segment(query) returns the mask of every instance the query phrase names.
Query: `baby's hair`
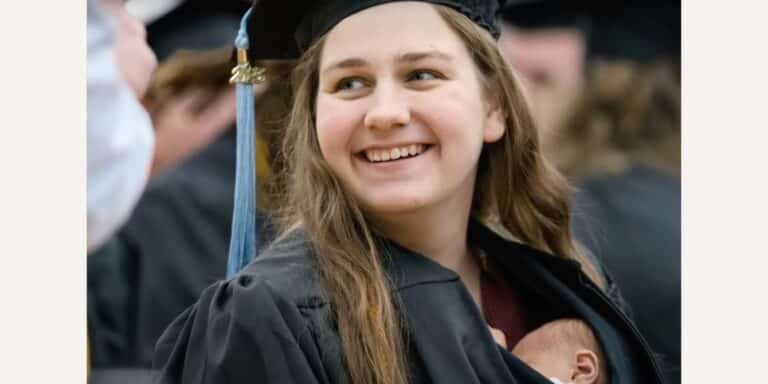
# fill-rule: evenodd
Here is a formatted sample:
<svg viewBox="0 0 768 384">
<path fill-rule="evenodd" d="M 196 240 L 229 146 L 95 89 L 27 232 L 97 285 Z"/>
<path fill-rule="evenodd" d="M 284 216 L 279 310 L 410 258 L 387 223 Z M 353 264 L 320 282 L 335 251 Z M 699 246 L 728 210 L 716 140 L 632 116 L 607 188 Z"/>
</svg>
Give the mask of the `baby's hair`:
<svg viewBox="0 0 768 384">
<path fill-rule="evenodd" d="M 591 350 L 597 357 L 599 364 L 599 376 L 596 384 L 608 384 L 607 370 L 605 364 L 605 357 L 602 348 L 593 331 L 584 321 L 573 318 L 565 318 L 546 323 L 534 331 L 541 334 L 541 341 L 538 345 L 535 352 L 540 353 L 552 353 L 563 350 L 563 348 L 576 346 L 580 348 Z"/>
</svg>

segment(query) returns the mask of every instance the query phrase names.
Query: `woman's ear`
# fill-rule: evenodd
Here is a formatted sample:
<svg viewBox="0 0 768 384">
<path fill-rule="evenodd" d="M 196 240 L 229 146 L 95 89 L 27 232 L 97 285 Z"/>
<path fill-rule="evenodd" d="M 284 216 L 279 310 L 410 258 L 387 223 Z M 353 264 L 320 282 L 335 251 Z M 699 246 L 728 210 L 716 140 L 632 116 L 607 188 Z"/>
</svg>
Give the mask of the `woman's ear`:
<svg viewBox="0 0 768 384">
<path fill-rule="evenodd" d="M 506 130 L 506 112 L 501 106 L 498 97 L 495 96 L 489 97 L 488 108 L 486 115 L 486 122 L 483 135 L 484 142 L 489 143 L 496 142 L 502 138 Z"/>
<path fill-rule="evenodd" d="M 575 384 L 590 384 L 597 383 L 600 369 L 598 358 L 593 351 L 585 349 L 579 349 L 576 354 L 576 366 L 571 378 L 571 381 Z"/>
</svg>

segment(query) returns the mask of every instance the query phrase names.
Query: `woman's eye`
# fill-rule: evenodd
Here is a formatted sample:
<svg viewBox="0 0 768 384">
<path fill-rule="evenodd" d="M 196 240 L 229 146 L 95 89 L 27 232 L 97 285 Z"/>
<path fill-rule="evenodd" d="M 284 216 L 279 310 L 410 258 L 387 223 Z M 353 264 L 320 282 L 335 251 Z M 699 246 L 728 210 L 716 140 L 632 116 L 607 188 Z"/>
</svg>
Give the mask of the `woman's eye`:
<svg viewBox="0 0 768 384">
<path fill-rule="evenodd" d="M 435 73 L 431 71 L 423 70 L 418 70 L 413 72 L 408 76 L 408 80 L 411 81 L 419 81 L 434 80 L 439 78 L 439 76 Z"/>
<path fill-rule="evenodd" d="M 346 78 L 338 82 L 335 88 L 336 91 L 355 90 L 365 87 L 365 82 L 358 78 Z"/>
</svg>

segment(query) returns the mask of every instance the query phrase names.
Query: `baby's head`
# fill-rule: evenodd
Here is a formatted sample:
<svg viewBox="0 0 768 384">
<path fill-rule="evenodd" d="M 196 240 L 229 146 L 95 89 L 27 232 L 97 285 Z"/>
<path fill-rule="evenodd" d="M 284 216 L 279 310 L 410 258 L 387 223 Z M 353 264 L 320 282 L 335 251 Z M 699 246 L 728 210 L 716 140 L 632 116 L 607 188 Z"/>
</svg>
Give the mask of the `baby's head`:
<svg viewBox="0 0 768 384">
<path fill-rule="evenodd" d="M 581 320 L 573 319 L 561 319 L 547 323 L 526 335 L 513 349 L 513 354 L 546 377 L 558 379 L 564 383 L 585 384 L 608 384 L 607 373 L 603 363 L 604 357 L 600 345 L 589 326 Z"/>
</svg>

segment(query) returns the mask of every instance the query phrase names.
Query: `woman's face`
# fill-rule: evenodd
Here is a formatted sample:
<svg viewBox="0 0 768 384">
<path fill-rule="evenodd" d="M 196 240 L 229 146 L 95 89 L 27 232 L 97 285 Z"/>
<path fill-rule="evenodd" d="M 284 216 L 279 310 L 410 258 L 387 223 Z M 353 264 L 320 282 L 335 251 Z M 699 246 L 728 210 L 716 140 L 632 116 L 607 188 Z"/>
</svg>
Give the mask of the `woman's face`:
<svg viewBox="0 0 768 384">
<path fill-rule="evenodd" d="M 319 85 L 316 108 L 316 127 L 322 155 L 345 186 L 359 200 L 366 211 L 375 215 L 401 214 L 432 206 L 455 206 L 455 201 L 467 206 L 471 201 L 477 164 L 483 143 L 499 140 L 505 129 L 503 114 L 483 91 L 476 68 L 465 45 L 443 20 L 434 7 L 424 2 L 395 2 L 369 8 L 342 20 L 326 36 L 319 68 Z"/>
</svg>

